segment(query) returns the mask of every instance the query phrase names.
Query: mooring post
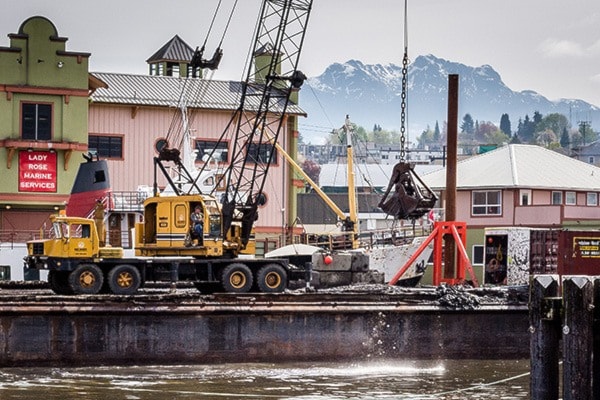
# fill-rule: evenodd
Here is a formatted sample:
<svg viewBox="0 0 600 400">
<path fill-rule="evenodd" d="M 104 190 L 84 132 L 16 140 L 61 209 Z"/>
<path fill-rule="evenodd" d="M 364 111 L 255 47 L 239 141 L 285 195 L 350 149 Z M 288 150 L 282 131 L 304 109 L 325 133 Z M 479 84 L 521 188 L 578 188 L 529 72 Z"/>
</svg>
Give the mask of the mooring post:
<svg viewBox="0 0 600 400">
<path fill-rule="evenodd" d="M 559 275 L 535 275 L 531 281 L 530 290 L 529 318 L 530 324 L 530 363 L 531 367 L 530 382 L 530 392 L 532 400 L 557 400 L 559 396 L 559 347 L 561 320 L 560 315 L 561 299 L 559 295 Z"/>
<path fill-rule="evenodd" d="M 588 276 L 565 276 L 563 280 L 564 323 L 563 328 L 563 400 L 571 400 L 592 399 L 592 364 L 593 342 L 593 325 L 594 305 L 593 301 L 594 289 L 592 278 Z"/>
</svg>

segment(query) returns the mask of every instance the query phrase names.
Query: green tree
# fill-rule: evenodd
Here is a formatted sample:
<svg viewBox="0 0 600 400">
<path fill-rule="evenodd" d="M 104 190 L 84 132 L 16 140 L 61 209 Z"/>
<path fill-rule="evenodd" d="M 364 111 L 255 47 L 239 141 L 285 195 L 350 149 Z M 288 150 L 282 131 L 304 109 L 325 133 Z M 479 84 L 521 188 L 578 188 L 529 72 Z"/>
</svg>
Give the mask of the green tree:
<svg viewBox="0 0 600 400">
<path fill-rule="evenodd" d="M 509 114 L 505 113 L 501 115 L 500 124 L 500 130 L 510 137 L 512 136 L 511 125 L 510 119 L 509 118 Z"/>
<path fill-rule="evenodd" d="M 433 139 L 435 142 L 439 142 L 441 138 L 441 135 L 439 126 L 438 121 L 436 121 L 434 130 L 433 135 Z"/>
<path fill-rule="evenodd" d="M 536 124 L 535 131 L 538 132 L 543 132 L 549 130 L 553 132 L 558 138 L 562 134 L 563 130 L 568 128 L 569 124 L 568 120 L 564 115 L 557 113 L 552 113 L 545 116 Z"/>
<path fill-rule="evenodd" d="M 434 143 L 434 133 L 430 128 L 428 125 L 427 128 L 417 137 L 418 147 L 418 148 L 423 149 L 430 145 L 430 144 Z"/>
<path fill-rule="evenodd" d="M 517 133 L 520 140 L 524 143 L 532 143 L 534 139 L 535 125 L 533 121 L 532 122 L 527 114 L 521 124 L 521 120 L 519 126 Z"/>
<path fill-rule="evenodd" d="M 560 143 L 561 147 L 565 148 L 569 148 L 570 142 L 569 134 L 567 129 L 568 128 L 564 127 L 562 133 L 561 132 Z"/>
<path fill-rule="evenodd" d="M 468 113 L 463 117 L 463 121 L 460 126 L 461 132 L 471 135 L 475 133 L 474 124 L 474 122 L 472 116 Z"/>
<path fill-rule="evenodd" d="M 485 135 L 486 143 L 488 144 L 492 144 L 501 145 L 508 142 L 510 140 L 510 136 L 506 134 L 502 131 L 501 130 L 496 128 L 495 130 L 489 132 Z"/>
<path fill-rule="evenodd" d="M 593 142 L 597 140 L 597 133 L 594 132 L 591 127 L 589 123 L 585 121 L 583 121 L 579 123 L 579 130 L 578 130 L 581 136 L 582 140 L 582 145 L 585 145 Z"/>
</svg>

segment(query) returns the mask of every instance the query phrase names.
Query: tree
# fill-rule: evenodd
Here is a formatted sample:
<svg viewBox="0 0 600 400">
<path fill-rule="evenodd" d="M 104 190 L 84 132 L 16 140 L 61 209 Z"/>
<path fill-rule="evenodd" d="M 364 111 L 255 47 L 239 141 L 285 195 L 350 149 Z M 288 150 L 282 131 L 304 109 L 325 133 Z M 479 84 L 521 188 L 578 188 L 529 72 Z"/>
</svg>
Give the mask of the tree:
<svg viewBox="0 0 600 400">
<path fill-rule="evenodd" d="M 504 113 L 501 117 L 500 122 L 500 130 L 505 133 L 508 137 L 512 137 L 511 124 L 508 113 Z"/>
<path fill-rule="evenodd" d="M 477 136 L 481 138 L 483 142 L 484 141 L 487 141 L 487 138 L 494 133 L 499 130 L 497 126 L 490 122 L 489 121 L 485 122 L 484 123 L 483 121 L 478 123 L 478 129 Z"/>
<path fill-rule="evenodd" d="M 537 132 L 536 135 L 536 143 L 547 148 L 551 146 L 553 143 L 557 143 L 558 141 L 557 140 L 558 136 L 550 129 L 545 129 L 547 130 Z"/>
<path fill-rule="evenodd" d="M 534 126 L 537 126 L 538 123 L 540 123 L 543 117 L 543 116 L 539 111 L 535 111 L 533 116 L 533 120 Z"/>
<path fill-rule="evenodd" d="M 472 116 L 468 113 L 463 117 L 463 121 L 460 126 L 461 130 L 461 132 L 466 133 L 472 135 L 474 132 L 474 122 Z"/>
<path fill-rule="evenodd" d="M 434 142 L 434 133 L 430 128 L 428 125 L 427 128 L 423 131 L 419 137 L 417 137 L 418 144 L 418 148 L 423 149 L 424 149 L 428 146 Z"/>
<path fill-rule="evenodd" d="M 506 135 L 504 132 L 499 129 L 496 129 L 496 130 L 489 132 L 485 135 L 487 145 L 488 144 L 492 144 L 501 145 L 508 142 L 510 140 L 510 136 Z"/>
<path fill-rule="evenodd" d="M 304 172 L 317 184 L 319 183 L 319 175 L 321 170 L 321 166 L 317 163 L 311 159 L 307 159 L 302 163 L 301 167 Z"/>
<path fill-rule="evenodd" d="M 517 133 L 520 140 L 524 143 L 529 143 L 533 142 L 535 129 L 535 124 L 530 119 L 528 115 L 526 115 L 523 121 L 519 123 L 519 127 Z"/>
<path fill-rule="evenodd" d="M 433 135 L 433 139 L 435 142 L 439 142 L 441 138 L 441 135 L 439 125 L 437 120 L 436 122 Z"/>
<path fill-rule="evenodd" d="M 567 128 L 565 127 L 564 126 L 562 133 L 561 132 L 560 143 L 561 147 L 565 148 L 569 148 L 570 142 L 570 140 Z"/>
<path fill-rule="evenodd" d="M 543 117 L 540 122 L 536 124 L 535 131 L 538 132 L 543 132 L 549 130 L 553 132 L 558 138 L 562 134 L 563 130 L 569 127 L 569 123 L 567 118 L 563 115 L 558 113 L 552 113 Z"/>
</svg>

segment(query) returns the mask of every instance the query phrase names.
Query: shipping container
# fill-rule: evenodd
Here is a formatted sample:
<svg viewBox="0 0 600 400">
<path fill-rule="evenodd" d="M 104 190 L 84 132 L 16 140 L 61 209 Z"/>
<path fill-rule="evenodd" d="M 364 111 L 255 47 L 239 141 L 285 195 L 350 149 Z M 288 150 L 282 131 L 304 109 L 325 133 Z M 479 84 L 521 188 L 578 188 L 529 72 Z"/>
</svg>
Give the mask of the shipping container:
<svg viewBox="0 0 600 400">
<path fill-rule="evenodd" d="M 484 284 L 507 285 L 528 285 L 530 275 L 539 274 L 580 275 L 600 275 L 600 230 L 591 230 L 543 229 L 523 227 L 504 227 L 502 228 L 486 228 L 484 238 L 484 259 L 485 263 Z"/>
</svg>

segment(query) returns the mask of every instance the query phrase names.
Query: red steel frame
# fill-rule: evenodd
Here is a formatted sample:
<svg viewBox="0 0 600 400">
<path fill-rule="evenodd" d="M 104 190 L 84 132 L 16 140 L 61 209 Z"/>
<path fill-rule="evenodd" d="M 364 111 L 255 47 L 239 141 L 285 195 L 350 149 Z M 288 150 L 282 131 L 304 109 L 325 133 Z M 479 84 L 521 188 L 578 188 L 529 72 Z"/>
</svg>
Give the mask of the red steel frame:
<svg viewBox="0 0 600 400">
<path fill-rule="evenodd" d="M 468 270 L 472 283 L 477 288 L 479 284 L 467 255 L 465 247 L 466 243 L 466 223 L 457 221 L 442 221 L 435 222 L 433 231 L 405 264 L 388 283 L 394 286 L 397 282 L 416 259 L 432 241 L 434 241 L 433 262 L 433 285 L 437 286 L 443 283 L 453 285 L 465 283 L 466 273 Z M 454 277 L 443 277 L 443 262 L 442 255 L 444 239 L 444 235 L 452 235 L 458 251 L 458 257 L 456 261 L 456 265 Z"/>
</svg>

